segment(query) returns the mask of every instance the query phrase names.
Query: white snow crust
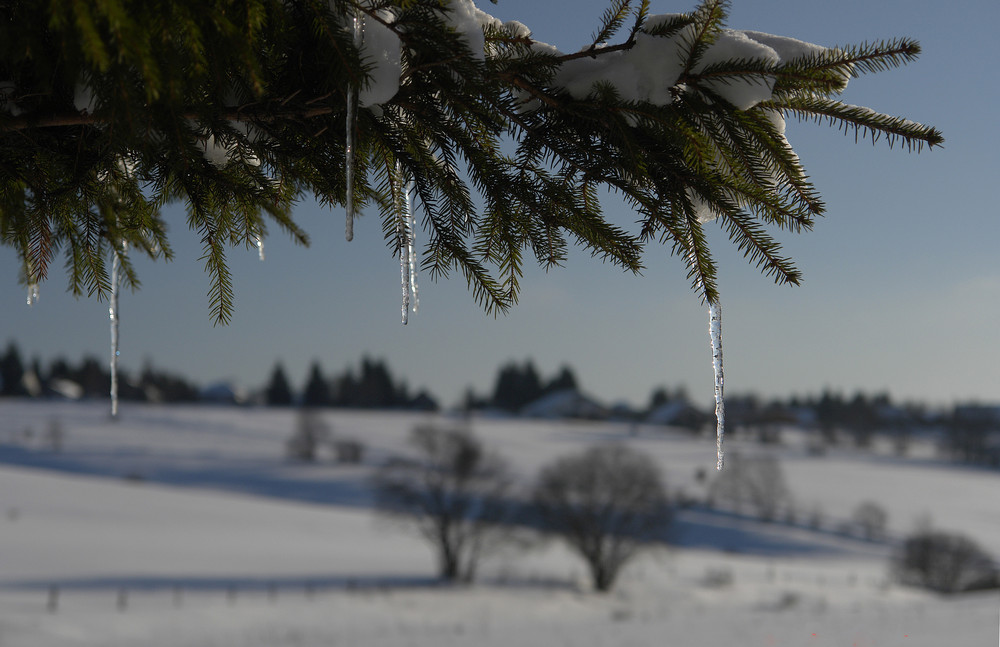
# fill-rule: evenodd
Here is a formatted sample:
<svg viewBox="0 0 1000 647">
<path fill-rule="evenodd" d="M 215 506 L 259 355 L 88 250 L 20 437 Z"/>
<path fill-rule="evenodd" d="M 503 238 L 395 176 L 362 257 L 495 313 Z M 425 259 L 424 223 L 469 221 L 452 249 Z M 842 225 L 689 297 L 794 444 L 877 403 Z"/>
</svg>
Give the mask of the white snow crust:
<svg viewBox="0 0 1000 647">
<path fill-rule="evenodd" d="M 408 430 L 430 418 L 421 414 L 333 410 L 322 413 L 337 434 L 364 439 L 368 456 L 362 465 L 295 464 L 283 459 L 284 442 L 296 423 L 288 410 L 200 406 L 148 406 L 123 403 L 121 420 L 109 425 L 105 403 L 0 401 L 0 549 L 0 634 L 4 647 L 100 646 L 105 647 L 243 647 L 359 645 L 386 647 L 524 647 L 628 645 L 929 647 L 995 644 L 1000 597 L 995 591 L 945 598 L 894 585 L 887 577 L 888 546 L 778 522 L 767 524 L 716 510 L 678 510 L 672 547 L 648 554 L 627 567 L 613 595 L 590 593 L 580 561 L 557 541 L 518 547 L 484 561 L 477 585 L 450 588 L 434 582 L 434 554 L 417 534 L 372 515 L 365 488 L 373 466 L 404 447 Z M 805 436 L 787 432 L 776 452 L 798 502 L 821 507 L 831 526 L 867 498 L 888 509 L 890 536 L 903 536 L 921 515 L 930 514 L 935 527 L 967 533 L 992 553 L 1000 549 L 1000 523 L 991 494 L 998 478 L 990 471 L 952 466 L 933 460 L 933 446 L 914 441 L 915 460 L 893 458 L 889 447 L 875 455 L 839 450 L 820 458 L 807 453 Z M 697 470 L 711 470 L 710 440 L 663 428 L 599 422 L 533 421 L 473 418 L 473 431 L 510 460 L 523 484 L 545 463 L 593 444 L 621 441 L 650 456 L 664 471 L 671 493 L 703 494 Z M 24 429 L 44 430 L 56 418 L 67 433 L 60 453 L 44 448 L 39 433 L 26 438 Z M 761 452 L 759 445 L 733 438 L 732 449 Z M 57 611 L 46 608 L 52 586 L 59 589 Z"/>
<path fill-rule="evenodd" d="M 665 105 L 672 101 L 671 89 L 677 85 L 693 35 L 690 27 L 671 37 L 655 36 L 645 32 L 637 33 L 635 45 L 629 50 L 612 52 L 565 61 L 556 75 L 553 85 L 584 101 L 597 85 L 610 84 L 625 100 Z M 700 71 L 715 63 L 727 60 L 762 60 L 775 64 L 822 53 L 826 48 L 791 38 L 749 30 L 725 30 L 705 53 L 694 71 Z M 381 24 L 366 24 L 364 52 L 367 62 L 371 63 L 370 82 L 362 97 L 362 106 L 369 107 L 388 101 L 399 91 L 400 45 L 397 37 Z M 506 26 L 520 36 L 530 36 L 530 28 L 516 21 L 505 23 L 477 7 L 473 0 L 451 0 L 447 15 L 448 24 L 467 41 L 470 49 L 478 56 L 485 57 L 484 28 Z M 710 88 L 739 109 L 748 110 L 771 97 L 772 83 L 765 79 L 732 79 L 708 83 Z M 651 28 L 677 18 L 677 14 L 659 14 L 648 17 L 646 25 Z M 535 51 L 559 56 L 564 54 L 548 43 L 535 41 L 532 46 Z"/>
<path fill-rule="evenodd" d="M 359 105 L 364 108 L 388 102 L 398 93 L 401 71 L 401 42 L 391 29 L 379 22 L 372 20 L 367 20 L 364 27 L 362 56 L 369 68 L 370 79 L 368 84 L 362 88 L 359 94 Z M 387 10 L 379 10 L 378 15 L 390 23 L 395 17 Z"/>
</svg>

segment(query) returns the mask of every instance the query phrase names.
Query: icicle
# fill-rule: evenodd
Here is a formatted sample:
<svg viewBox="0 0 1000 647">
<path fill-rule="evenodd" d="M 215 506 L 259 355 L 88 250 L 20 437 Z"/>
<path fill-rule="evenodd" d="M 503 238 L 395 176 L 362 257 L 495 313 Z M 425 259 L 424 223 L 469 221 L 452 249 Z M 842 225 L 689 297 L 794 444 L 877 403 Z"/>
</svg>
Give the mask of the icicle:
<svg viewBox="0 0 1000 647">
<path fill-rule="evenodd" d="M 111 291 L 109 309 L 111 345 L 111 356 L 110 360 L 111 382 L 110 390 L 111 406 L 111 418 L 118 418 L 118 376 L 119 344 L 119 313 L 118 309 L 119 291 L 120 257 L 118 250 L 113 250 L 111 277 Z M 123 252 L 125 247 L 123 243 Z"/>
<path fill-rule="evenodd" d="M 358 87 L 354 84 L 349 84 L 347 91 L 345 154 L 346 194 L 346 241 L 353 241 L 353 229 L 355 216 L 354 189 L 355 144 L 356 114 L 358 99 Z M 355 48 L 360 51 L 363 43 L 363 18 L 356 13 L 352 18 L 353 39 Z"/>
<path fill-rule="evenodd" d="M 412 179 L 406 183 L 405 198 L 405 206 L 408 248 L 409 268 L 409 283 L 413 298 L 413 312 L 417 314 L 419 307 L 419 300 L 417 280 L 417 256 L 415 246 L 416 221 L 412 206 L 411 195 L 414 189 L 414 183 Z"/>
<path fill-rule="evenodd" d="M 408 207 L 409 201 L 408 196 L 401 195 L 403 181 L 401 164 L 397 161 L 395 167 L 395 173 L 391 181 L 393 196 L 393 200 L 397 218 L 396 223 L 397 235 L 400 263 L 400 272 L 402 299 L 401 312 L 401 320 L 403 325 L 407 325 L 410 299 L 411 283 L 410 254 L 411 246 L 410 241 Z"/>
<path fill-rule="evenodd" d="M 34 305 L 38 300 L 39 296 L 39 284 L 34 280 L 33 271 L 33 263 L 29 258 L 25 258 L 24 272 L 28 284 L 27 289 L 26 304 L 30 307 Z"/>
<path fill-rule="evenodd" d="M 717 428 L 717 469 L 722 471 L 724 464 L 724 448 L 723 450 L 725 416 L 724 405 L 724 379 L 722 341 L 722 318 L 721 304 L 717 301 L 709 301 L 710 333 L 713 356 L 713 364 L 715 383 L 715 393 Z"/>
<path fill-rule="evenodd" d="M 402 238 L 405 234 L 405 227 L 401 221 L 399 225 L 400 241 L 400 266 L 402 297 L 401 314 L 401 321 L 403 325 L 408 325 L 408 314 L 410 299 L 410 286 L 409 281 L 410 277 L 409 270 L 409 255 L 408 246 Z"/>
<path fill-rule="evenodd" d="M 265 262 L 264 242 L 262 235 L 257 234 L 255 238 L 256 245 L 258 250 L 259 260 L 263 262 L 264 260 Z"/>
<path fill-rule="evenodd" d="M 698 287 L 709 303 L 709 329 L 712 348 L 717 427 L 717 470 L 723 470 L 724 464 L 725 409 L 724 402 L 724 381 L 722 339 L 722 317 L 721 304 L 718 299 L 712 300 L 708 298 L 705 283 L 699 279 Z M 692 249 L 688 258 L 692 268 L 697 267 L 697 261 Z M 706 221 L 712 218 L 705 219 L 698 217 L 702 221 Z M 693 240 L 689 240 L 690 241 L 693 247 Z"/>
</svg>

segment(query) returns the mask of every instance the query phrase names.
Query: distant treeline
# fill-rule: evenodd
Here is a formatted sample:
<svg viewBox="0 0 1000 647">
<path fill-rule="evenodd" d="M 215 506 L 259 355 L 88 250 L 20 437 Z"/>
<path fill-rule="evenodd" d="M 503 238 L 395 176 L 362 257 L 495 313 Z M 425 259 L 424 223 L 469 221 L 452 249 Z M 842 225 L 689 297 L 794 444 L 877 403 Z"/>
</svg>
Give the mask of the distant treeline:
<svg viewBox="0 0 1000 647">
<path fill-rule="evenodd" d="M 876 438 L 888 438 L 903 455 L 915 435 L 939 437 L 942 449 L 958 461 L 1000 467 L 1000 406 L 965 402 L 946 409 L 933 409 L 921 403 L 895 403 L 888 393 L 868 394 L 860 391 L 847 396 L 828 390 L 817 396 L 766 399 L 755 395 L 728 395 L 725 402 L 728 432 L 764 443 L 781 442 L 781 430 L 790 426 L 814 430 L 817 450 L 834 445 L 872 446 Z M 294 389 L 282 364 L 278 361 L 264 387 L 250 394 L 235 394 L 230 384 L 201 388 L 183 377 L 158 370 L 149 361 L 137 375 L 122 370 L 118 379 L 121 399 L 154 402 L 244 402 L 272 406 L 337 407 L 379 409 L 439 410 L 439 401 L 427 390 L 411 392 L 405 381 L 395 378 L 385 361 L 363 357 L 356 369 L 350 368 L 337 375 L 325 376 L 318 360 L 311 363 L 301 392 Z M 699 432 L 712 428 L 715 412 L 693 405 L 683 387 L 672 390 L 660 386 L 653 389 L 647 402 L 637 407 L 626 404 L 607 405 L 582 392 L 574 370 L 565 364 L 552 377 L 543 377 L 530 360 L 507 363 L 498 369 L 491 393 L 479 394 L 470 387 L 457 407 L 467 412 L 480 411 L 540 417 L 608 419 L 649 424 L 664 424 Z M 111 387 L 108 363 L 88 357 L 75 364 L 59 357 L 44 367 L 38 359 L 25 363 L 16 344 L 10 341 L 0 357 L 0 396 L 33 397 L 106 398 Z"/>
<path fill-rule="evenodd" d="M 343 374 L 325 379 L 317 361 L 312 364 L 303 392 L 297 392 L 293 389 L 280 362 L 275 366 L 265 387 L 253 393 L 240 393 L 230 384 L 215 384 L 204 388 L 185 378 L 157 369 L 148 360 L 139 373 L 135 374 L 123 368 L 119 368 L 119 396 L 122 400 L 173 403 L 206 401 L 261 404 L 275 406 L 334 406 L 364 408 L 438 409 L 437 401 L 427 392 L 423 390 L 411 395 L 405 382 L 395 380 L 385 362 L 366 358 L 362 360 L 358 371 L 347 370 Z M 111 380 L 109 363 L 88 356 L 75 364 L 64 358 L 56 358 L 46 365 L 36 358 L 26 363 L 16 343 L 10 341 L 0 357 L 0 397 L 48 397 L 78 399 L 109 398 Z"/>
<path fill-rule="evenodd" d="M 438 401 L 424 389 L 412 395 L 404 381 L 397 381 L 384 361 L 364 357 L 357 371 L 349 369 L 337 376 L 325 377 L 318 361 L 312 361 L 302 393 L 296 393 L 291 386 L 281 362 L 277 363 L 262 394 L 262 401 L 269 406 L 341 407 L 377 409 L 438 410 Z"/>
<path fill-rule="evenodd" d="M 64 358 L 56 358 L 45 367 L 37 358 L 28 362 L 24 361 L 16 344 L 10 341 L 0 358 L 0 395 L 22 397 L 109 398 L 111 378 L 108 362 L 86 357 L 75 364 Z M 198 388 L 185 378 L 156 369 L 148 361 L 137 376 L 126 370 L 119 371 L 119 396 L 126 400 L 169 402 L 197 402 L 201 396 Z"/>
</svg>

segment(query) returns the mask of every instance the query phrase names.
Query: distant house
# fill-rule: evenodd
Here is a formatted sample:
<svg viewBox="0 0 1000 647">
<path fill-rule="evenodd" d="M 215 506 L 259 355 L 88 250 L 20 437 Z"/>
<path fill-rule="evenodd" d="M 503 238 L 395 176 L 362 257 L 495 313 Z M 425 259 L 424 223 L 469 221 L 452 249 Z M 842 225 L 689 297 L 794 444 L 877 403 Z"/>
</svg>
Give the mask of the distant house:
<svg viewBox="0 0 1000 647">
<path fill-rule="evenodd" d="M 954 418 L 959 421 L 966 423 L 1000 426 L 1000 406 L 994 405 L 967 404 L 956 406 L 954 410 Z"/>
<path fill-rule="evenodd" d="M 205 387 L 201 390 L 199 395 L 201 400 L 208 403 L 225 404 L 242 404 L 247 402 L 248 398 L 247 394 L 244 389 L 240 388 L 229 382 L 224 381 L 211 384 Z"/>
<path fill-rule="evenodd" d="M 610 406 L 608 414 L 609 420 L 623 422 L 633 422 L 639 420 L 643 415 L 638 412 L 627 402 L 616 402 Z"/>
<path fill-rule="evenodd" d="M 649 424 L 682 427 L 695 431 L 699 431 L 709 419 L 709 415 L 697 408 L 685 399 L 674 399 L 657 406 L 645 417 L 645 422 Z"/>
<path fill-rule="evenodd" d="M 608 415 L 608 410 L 602 405 L 575 389 L 563 389 L 547 394 L 523 407 L 520 412 L 522 416 L 532 418 L 557 419 L 573 418 L 580 419 L 605 419 Z"/>
<path fill-rule="evenodd" d="M 434 412 L 432 411 L 438 411 L 440 407 L 436 400 L 427 391 L 421 391 L 419 394 L 408 402 L 405 408 L 409 410 Z"/>
<path fill-rule="evenodd" d="M 84 388 L 78 383 L 69 379 L 59 378 L 49 380 L 48 387 L 48 393 L 51 397 L 62 398 L 70 400 L 78 400 L 84 396 Z"/>
</svg>

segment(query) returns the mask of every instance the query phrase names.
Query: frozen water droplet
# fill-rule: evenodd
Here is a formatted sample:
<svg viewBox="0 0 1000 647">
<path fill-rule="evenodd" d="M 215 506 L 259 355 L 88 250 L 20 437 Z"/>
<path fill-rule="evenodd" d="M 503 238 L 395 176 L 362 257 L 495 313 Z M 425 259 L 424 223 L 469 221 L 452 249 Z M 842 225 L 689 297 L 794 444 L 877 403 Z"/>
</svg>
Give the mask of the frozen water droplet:
<svg viewBox="0 0 1000 647">
<path fill-rule="evenodd" d="M 39 285 L 36 283 L 29 283 L 27 290 L 27 295 L 26 302 L 29 307 L 33 306 L 37 302 L 39 298 Z"/>
<path fill-rule="evenodd" d="M 264 243 L 263 237 L 260 235 L 256 235 L 256 245 L 258 249 L 259 260 L 263 262 L 265 260 Z"/>
<path fill-rule="evenodd" d="M 724 452 L 723 445 L 725 429 L 724 382 L 722 341 L 722 315 L 721 306 L 718 301 L 709 301 L 710 333 L 713 356 L 713 367 L 715 382 L 715 393 L 717 428 L 717 469 L 722 471 L 724 464 Z"/>
</svg>

